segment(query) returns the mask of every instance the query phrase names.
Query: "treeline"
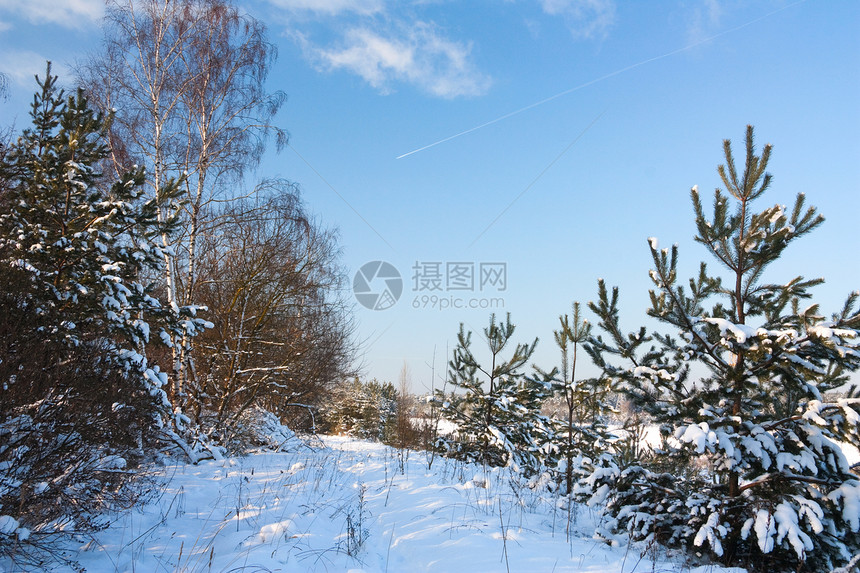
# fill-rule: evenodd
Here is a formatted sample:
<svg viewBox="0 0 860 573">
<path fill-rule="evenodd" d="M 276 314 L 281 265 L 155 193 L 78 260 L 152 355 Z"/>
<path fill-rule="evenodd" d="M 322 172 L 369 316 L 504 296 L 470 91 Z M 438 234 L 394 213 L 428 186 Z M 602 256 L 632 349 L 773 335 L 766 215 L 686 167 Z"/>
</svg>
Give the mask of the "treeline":
<svg viewBox="0 0 860 573">
<path fill-rule="evenodd" d="M 390 382 L 380 382 L 375 379 L 364 381 L 357 377 L 336 387 L 319 410 L 318 428 L 321 433 L 345 435 L 377 441 L 402 449 L 431 449 L 433 444 L 433 418 L 427 404 L 409 391 L 408 372 L 404 367 L 398 387 Z"/>
<path fill-rule="evenodd" d="M 117 0 L 108 4 L 102 49 L 78 66 L 77 89 L 64 92 L 50 68 L 38 78 L 28 126 L 16 139 L 9 133 L 0 149 L 0 414 L 0 554 L 23 567 L 47 567 L 46 559 L 59 557 L 54 538 L 101 528 L 105 508 L 129 506 L 143 491 L 135 466 L 164 453 L 178 454 L 194 462 L 242 447 L 243 421 L 251 410 L 266 409 L 298 430 L 312 427 L 313 413 L 337 382 L 352 375 L 354 340 L 337 235 L 308 212 L 297 186 L 282 180 L 250 180 L 269 140 L 284 145 L 288 135 L 271 123 L 285 95 L 265 92 L 266 74 L 275 57 L 263 25 L 223 0 Z"/>
</svg>

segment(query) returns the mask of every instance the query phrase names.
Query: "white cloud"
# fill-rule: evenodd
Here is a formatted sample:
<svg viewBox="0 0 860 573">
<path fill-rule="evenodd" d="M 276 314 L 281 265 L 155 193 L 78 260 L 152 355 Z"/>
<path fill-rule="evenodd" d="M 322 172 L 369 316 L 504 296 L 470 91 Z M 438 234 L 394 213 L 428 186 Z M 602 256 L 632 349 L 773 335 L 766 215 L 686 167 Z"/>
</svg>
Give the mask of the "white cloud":
<svg viewBox="0 0 860 573">
<path fill-rule="evenodd" d="M 381 88 L 385 85 L 389 76 L 394 75 L 405 75 L 414 64 L 414 51 L 407 43 L 394 39 L 386 39 L 369 30 L 357 29 L 349 32 L 346 39 L 346 46 L 339 50 L 318 50 L 319 57 L 334 69 L 345 68 L 358 74 L 374 87 Z"/>
<path fill-rule="evenodd" d="M 312 49 L 316 58 L 327 69 L 345 69 L 358 75 L 375 88 L 385 93 L 391 90 L 391 85 L 396 82 L 405 82 L 416 86 L 433 95 L 446 98 L 481 95 L 490 87 L 490 79 L 478 71 L 470 60 L 471 46 L 452 41 L 439 35 L 431 25 L 418 22 L 399 35 L 392 34 L 387 37 L 368 28 L 355 28 L 348 31 L 342 47 L 333 49 Z"/>
<path fill-rule="evenodd" d="M 615 21 L 616 6 L 614 0 L 538 0 L 544 12 L 550 15 L 564 17 L 575 37 L 586 39 L 604 38 Z"/>
<path fill-rule="evenodd" d="M 83 27 L 101 18 L 104 13 L 104 0 L 0 0 L 0 10 L 12 13 L 25 18 L 35 24 L 51 23 L 71 28 L 78 28 Z"/>
<path fill-rule="evenodd" d="M 409 3 L 389 0 L 263 0 L 278 11 L 274 16 L 284 22 L 287 35 L 297 40 L 310 60 L 320 69 L 328 71 L 339 70 L 356 74 L 381 93 L 389 93 L 399 84 L 410 84 L 434 96 L 448 98 L 481 95 L 490 87 L 490 78 L 479 71 L 473 62 L 470 44 L 445 37 L 432 22 L 422 20 L 415 15 L 427 4 L 433 4 L 439 0 L 413 0 Z"/>
</svg>

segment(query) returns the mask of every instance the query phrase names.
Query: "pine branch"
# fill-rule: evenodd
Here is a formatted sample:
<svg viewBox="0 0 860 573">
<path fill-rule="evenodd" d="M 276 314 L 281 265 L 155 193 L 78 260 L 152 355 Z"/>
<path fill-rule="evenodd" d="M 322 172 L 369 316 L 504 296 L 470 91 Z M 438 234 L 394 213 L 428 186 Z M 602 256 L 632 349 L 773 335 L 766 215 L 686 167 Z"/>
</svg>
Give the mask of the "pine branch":
<svg viewBox="0 0 860 573">
<path fill-rule="evenodd" d="M 839 482 L 812 477 L 780 472 L 778 473 L 765 474 L 765 476 L 755 481 L 740 486 L 739 491 L 742 492 L 773 481 L 784 480 L 794 481 L 816 485 L 822 485 L 830 487 L 835 487 L 842 484 Z"/>
</svg>

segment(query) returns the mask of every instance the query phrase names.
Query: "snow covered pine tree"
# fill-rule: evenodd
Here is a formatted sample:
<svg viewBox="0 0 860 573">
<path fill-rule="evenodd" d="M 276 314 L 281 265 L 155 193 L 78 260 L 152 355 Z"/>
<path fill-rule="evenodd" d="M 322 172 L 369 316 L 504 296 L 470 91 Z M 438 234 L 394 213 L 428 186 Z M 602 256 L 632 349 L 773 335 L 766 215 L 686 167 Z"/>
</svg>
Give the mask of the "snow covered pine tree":
<svg viewBox="0 0 860 573">
<path fill-rule="evenodd" d="M 6 150 L 0 162 L 2 211 L 0 215 L 0 267 L 5 283 L 1 320 L 16 319 L 17 329 L 1 328 L 0 353 L 2 400 L 0 410 L 0 515 L 9 518 L 2 532 L 35 541 L 54 530 L 74 531 L 82 526 L 82 517 L 91 519 L 119 487 L 117 480 L 135 452 L 140 453 L 170 413 L 163 387 L 167 382 L 165 374 L 145 359 L 145 348 L 154 329 L 156 343 L 186 333 L 194 335 L 205 326 L 192 308 L 164 307 L 153 295 L 152 286 L 142 282 L 163 260 L 154 238 L 164 229 L 157 221 L 155 201 L 142 199 L 143 170 L 132 171 L 115 180 L 98 170 L 107 155 L 106 138 L 109 119 L 91 110 L 81 91 L 67 98 L 57 87 L 49 66 L 31 107 L 32 126 Z M 164 189 L 158 199 L 169 200 L 176 186 Z"/>
<path fill-rule="evenodd" d="M 541 404 L 551 393 L 550 381 L 526 376 L 522 370 L 534 352 L 537 342 L 516 345 L 512 356 L 506 362 L 501 356 L 515 330 L 508 314 L 504 323 L 497 322 L 495 315 L 491 315 L 489 326 L 483 330 L 490 354 L 489 368 L 480 364 L 471 349 L 471 332 L 466 332 L 461 323 L 458 337 L 458 344 L 449 363 L 448 383 L 461 391 L 448 394 L 438 390 L 435 399 L 441 406 L 441 415 L 457 424 L 456 436 L 438 437 L 438 445 L 444 453 L 450 456 L 491 466 L 514 464 L 529 475 L 538 471 L 552 437 L 551 422 L 539 412 Z M 485 379 L 489 386 L 485 390 L 483 384 Z"/>
<path fill-rule="evenodd" d="M 780 283 L 764 282 L 764 270 L 783 254 L 788 244 L 822 224 L 823 218 L 798 195 L 791 211 L 777 204 L 755 213 L 751 205 L 770 187 L 771 175 L 765 172 L 772 147 L 768 145 L 756 156 L 751 125 L 747 131 L 744 173 L 738 173 L 728 139 L 724 143 L 726 163 L 717 169 L 728 194 L 716 189 L 712 217 L 707 219 L 696 186 L 691 190 L 697 230 L 696 241 L 704 245 L 727 272 L 727 281 L 709 273 L 704 263 L 686 291 L 676 278 L 677 248 L 659 249 L 655 238 L 649 239 L 653 262 L 650 316 L 680 331 L 680 339 L 661 333 L 622 335 L 618 320 L 617 288 L 610 295 L 601 281 L 598 302 L 590 305 L 611 340 L 592 339 L 591 353 L 607 375 L 615 378 L 659 427 L 665 445 L 639 464 L 621 468 L 611 457 L 604 457 L 592 475 L 581 483 L 581 494 L 593 503 L 604 501 L 612 530 L 629 532 L 633 539 L 653 540 L 756 571 L 828 571 L 860 552 L 860 481 L 851 472 L 838 442 L 858 443 L 860 404 L 856 385 L 848 384 L 847 372 L 860 367 L 858 293 L 851 293 L 840 313 L 826 319 L 816 305 L 800 304 L 822 280 L 799 277 Z"/>
<path fill-rule="evenodd" d="M 610 396 L 616 394 L 610 385 L 611 379 L 604 377 L 577 379 L 578 348 L 590 339 L 592 325 L 581 317 L 580 303 L 574 301 L 571 314 L 559 316 L 560 329 L 554 332 L 554 338 L 561 355 L 561 365 L 547 373 L 535 367 L 544 380 L 550 380 L 552 392 L 562 400 L 561 417 L 552 419 L 554 453 L 558 458 L 556 472 L 565 485 L 565 494 L 572 495 L 583 465 L 587 468 L 591 465 L 591 459 L 604 451 L 614 436 L 607 426 L 610 415 L 615 413 L 610 404 Z"/>
</svg>

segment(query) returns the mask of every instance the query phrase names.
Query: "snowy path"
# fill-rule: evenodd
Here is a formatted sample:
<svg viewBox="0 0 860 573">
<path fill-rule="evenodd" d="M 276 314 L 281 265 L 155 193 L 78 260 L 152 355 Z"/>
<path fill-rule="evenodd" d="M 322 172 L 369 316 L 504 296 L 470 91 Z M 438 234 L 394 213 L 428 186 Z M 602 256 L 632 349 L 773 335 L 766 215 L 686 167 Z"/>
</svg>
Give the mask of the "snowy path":
<svg viewBox="0 0 860 573">
<path fill-rule="evenodd" d="M 426 454 L 412 451 L 402 464 L 397 451 L 380 445 L 341 438 L 325 438 L 328 448 L 299 448 L 289 453 L 259 453 L 243 458 L 164 468 L 169 480 L 161 496 L 119 518 L 74 557 L 89 572 L 305 572 L 525 572 L 609 572 L 692 571 L 665 556 L 640 558 L 641 546 L 611 547 L 588 538 L 592 518 L 582 509 L 570 544 L 565 533 L 567 512 L 555 508 L 552 496 L 540 496 L 516 483 L 508 470 L 496 469 L 485 475 L 481 469 L 437 457 L 429 472 Z M 692 569 L 697 573 L 731 571 L 717 568 Z"/>
</svg>

